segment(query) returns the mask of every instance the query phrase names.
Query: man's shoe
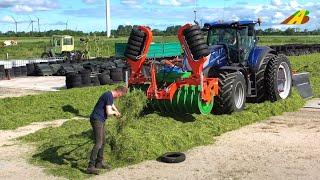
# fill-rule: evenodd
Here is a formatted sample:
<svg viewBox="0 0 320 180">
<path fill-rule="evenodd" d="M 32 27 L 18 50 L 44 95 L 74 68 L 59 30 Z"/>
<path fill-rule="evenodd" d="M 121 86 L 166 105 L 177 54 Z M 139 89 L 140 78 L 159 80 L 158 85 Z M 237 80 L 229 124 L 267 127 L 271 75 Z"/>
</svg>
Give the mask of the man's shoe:
<svg viewBox="0 0 320 180">
<path fill-rule="evenodd" d="M 113 168 L 109 165 L 105 164 L 102 162 L 97 162 L 95 167 L 98 169 L 110 169 Z"/>
<path fill-rule="evenodd" d="M 90 174 L 92 174 L 99 175 L 99 171 L 96 167 L 92 166 L 89 166 L 87 169 L 87 173 Z"/>
</svg>

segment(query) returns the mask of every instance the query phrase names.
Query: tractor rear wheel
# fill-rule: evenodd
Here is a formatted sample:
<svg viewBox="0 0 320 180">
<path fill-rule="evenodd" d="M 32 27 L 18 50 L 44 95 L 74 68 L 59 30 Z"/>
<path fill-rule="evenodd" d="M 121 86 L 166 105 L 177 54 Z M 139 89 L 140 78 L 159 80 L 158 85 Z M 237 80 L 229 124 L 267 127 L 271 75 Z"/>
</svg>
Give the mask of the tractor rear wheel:
<svg viewBox="0 0 320 180">
<path fill-rule="evenodd" d="M 263 60 L 262 64 L 256 74 L 256 84 L 257 90 L 256 88 L 257 93 L 257 97 L 252 101 L 256 103 L 260 103 L 264 101 L 265 101 L 266 97 L 265 80 L 265 73 L 268 62 L 276 57 L 274 54 L 267 54 L 267 55 Z"/>
<path fill-rule="evenodd" d="M 291 94 L 292 86 L 292 74 L 291 67 L 290 63 L 288 59 L 285 55 L 280 55 L 270 60 L 270 61 L 267 66 L 266 71 L 266 89 L 267 93 L 266 95 L 267 99 L 271 101 L 272 102 L 282 99 L 286 99 Z"/>
<path fill-rule="evenodd" d="M 219 82 L 219 92 L 218 96 L 215 97 L 214 106 L 215 106 L 214 111 L 217 114 L 229 114 L 243 110 L 245 106 L 247 89 L 246 84 L 246 82 L 244 76 L 241 72 L 229 72 L 225 71 L 218 74 Z"/>
</svg>

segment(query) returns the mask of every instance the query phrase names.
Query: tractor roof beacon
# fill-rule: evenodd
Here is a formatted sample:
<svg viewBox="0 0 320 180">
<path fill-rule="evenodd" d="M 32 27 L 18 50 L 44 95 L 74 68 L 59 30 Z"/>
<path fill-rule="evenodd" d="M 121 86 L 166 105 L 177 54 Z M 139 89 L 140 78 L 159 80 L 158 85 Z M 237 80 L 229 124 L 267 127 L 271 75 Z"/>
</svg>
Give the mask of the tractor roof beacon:
<svg viewBox="0 0 320 180">
<path fill-rule="evenodd" d="M 290 63 L 288 59 L 285 55 L 279 54 L 274 50 L 267 46 L 257 46 L 258 40 L 255 29 L 256 25 L 261 23 L 259 19 L 258 21 L 244 21 L 222 22 L 217 22 L 205 23 L 203 29 L 207 34 L 207 42 L 211 53 L 208 61 L 204 67 L 204 71 L 208 77 L 215 77 L 219 78 L 220 91 L 219 95 L 215 100 L 215 104 L 221 107 L 215 108 L 221 113 L 229 113 L 243 109 L 246 97 L 251 100 L 257 102 L 261 102 L 265 100 L 276 101 L 280 99 L 285 99 L 291 94 L 292 79 L 292 75 Z M 188 64 L 185 60 L 185 68 L 188 68 Z M 240 83 L 245 79 L 245 84 Z M 245 91 L 243 91 L 242 87 L 245 87 Z"/>
</svg>

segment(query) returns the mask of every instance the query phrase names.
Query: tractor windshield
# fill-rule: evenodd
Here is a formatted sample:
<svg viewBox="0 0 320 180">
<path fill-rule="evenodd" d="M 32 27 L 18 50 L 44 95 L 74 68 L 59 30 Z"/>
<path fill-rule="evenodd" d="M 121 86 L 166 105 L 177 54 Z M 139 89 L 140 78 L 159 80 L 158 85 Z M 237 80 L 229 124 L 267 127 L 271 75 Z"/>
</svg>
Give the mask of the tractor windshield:
<svg viewBox="0 0 320 180">
<path fill-rule="evenodd" d="M 209 29 L 208 36 L 208 45 L 212 45 L 225 44 L 229 46 L 236 46 L 236 40 L 237 42 L 236 33 L 237 35 L 236 29 L 226 28 L 214 28 L 210 30 Z"/>
<path fill-rule="evenodd" d="M 63 40 L 63 44 L 66 45 L 73 45 L 73 39 L 71 38 L 64 38 Z"/>
</svg>

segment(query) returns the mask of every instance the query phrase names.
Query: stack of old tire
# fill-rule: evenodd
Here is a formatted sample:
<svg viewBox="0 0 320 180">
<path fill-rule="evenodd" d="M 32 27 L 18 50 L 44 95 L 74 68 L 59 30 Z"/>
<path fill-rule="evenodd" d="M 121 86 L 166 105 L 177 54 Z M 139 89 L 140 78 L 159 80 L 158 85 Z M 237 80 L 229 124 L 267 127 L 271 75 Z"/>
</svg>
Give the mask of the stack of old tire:
<svg viewBox="0 0 320 180">
<path fill-rule="evenodd" d="M 63 63 L 65 64 L 61 64 L 61 65 L 58 71 L 57 70 L 57 75 L 60 76 L 64 76 L 68 74 L 69 73 L 75 73 L 75 71 L 71 64 L 67 63 Z"/>
<path fill-rule="evenodd" d="M 35 68 L 35 64 L 34 63 L 30 63 L 26 65 L 27 69 L 27 75 L 30 76 L 35 76 L 36 75 Z"/>
<path fill-rule="evenodd" d="M 200 26 L 196 25 L 193 26 L 187 29 L 183 32 L 190 50 L 194 60 L 199 60 L 200 58 L 208 56 L 210 53 L 209 48 L 204 38 L 203 33 L 201 30 Z"/>
<path fill-rule="evenodd" d="M 67 73 L 66 76 L 66 85 L 67 89 L 79 87 L 82 87 L 82 83 L 81 74 L 76 74 L 78 73 L 70 72 L 72 73 Z"/>
<path fill-rule="evenodd" d="M 26 66 L 22 66 L 20 67 L 21 71 L 21 76 L 23 77 L 27 76 L 27 67 Z"/>
<path fill-rule="evenodd" d="M 91 83 L 91 72 L 87 70 L 82 70 L 81 72 L 80 70 L 81 80 L 82 86 L 89 86 L 93 85 Z"/>
<path fill-rule="evenodd" d="M 21 67 L 12 67 L 13 73 L 14 73 L 14 77 L 21 77 Z"/>
<path fill-rule="evenodd" d="M 36 75 L 41 76 L 51 76 L 53 75 L 52 70 L 48 63 L 39 63 L 41 64 L 36 64 L 35 67 L 35 71 Z"/>
<path fill-rule="evenodd" d="M 0 65 L 0 80 L 6 79 L 5 78 L 5 70 L 4 65 Z"/>
<path fill-rule="evenodd" d="M 98 77 L 98 78 L 100 85 L 103 85 L 112 84 L 114 81 L 111 79 L 110 74 L 106 73 L 109 71 L 105 71 L 105 72 L 99 74 Z"/>
<path fill-rule="evenodd" d="M 136 61 L 140 58 L 137 58 L 141 55 L 144 48 L 146 34 L 140 30 L 136 28 L 133 28 L 130 35 L 125 51 L 124 56 L 134 61 Z"/>
</svg>

